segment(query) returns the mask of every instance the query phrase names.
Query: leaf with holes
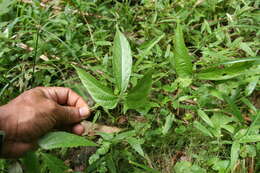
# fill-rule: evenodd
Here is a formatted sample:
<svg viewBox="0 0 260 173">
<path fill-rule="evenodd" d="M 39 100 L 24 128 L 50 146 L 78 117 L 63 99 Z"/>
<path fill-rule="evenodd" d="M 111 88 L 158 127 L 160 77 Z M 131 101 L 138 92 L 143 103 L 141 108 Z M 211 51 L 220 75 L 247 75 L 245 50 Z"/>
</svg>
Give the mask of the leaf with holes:
<svg viewBox="0 0 260 173">
<path fill-rule="evenodd" d="M 98 145 L 93 142 L 88 140 L 83 137 L 75 135 L 70 133 L 64 132 L 51 132 L 42 137 L 38 142 L 39 146 L 44 149 L 64 148 L 70 147 L 89 146 L 96 146 Z"/>
<path fill-rule="evenodd" d="M 84 86 L 92 97 L 96 103 L 107 109 L 112 109 L 116 106 L 118 102 L 118 98 L 114 95 L 112 90 L 111 90 L 107 87 L 103 85 L 91 75 L 82 69 L 75 67 L 73 68 L 75 68 L 80 79 Z"/>
<path fill-rule="evenodd" d="M 132 61 L 131 49 L 129 44 L 125 36 L 117 29 L 117 31 L 114 39 L 113 54 L 113 71 L 115 76 L 117 88 L 119 89 L 120 93 L 124 92 L 126 89 L 127 88 L 130 76 L 131 75 Z"/>
</svg>

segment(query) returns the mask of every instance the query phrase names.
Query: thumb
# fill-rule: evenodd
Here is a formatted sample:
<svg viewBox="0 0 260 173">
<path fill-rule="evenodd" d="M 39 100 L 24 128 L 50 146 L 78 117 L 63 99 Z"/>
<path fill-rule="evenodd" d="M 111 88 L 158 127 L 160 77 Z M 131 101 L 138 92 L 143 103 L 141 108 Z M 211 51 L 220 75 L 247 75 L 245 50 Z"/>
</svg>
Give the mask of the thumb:
<svg viewBox="0 0 260 173">
<path fill-rule="evenodd" d="M 85 119 L 90 116 L 90 111 L 88 106 L 80 107 L 81 108 L 76 107 L 66 106 L 59 106 L 58 111 L 57 115 L 56 113 L 56 118 L 58 122 L 58 124 L 71 124 L 79 122 L 84 119 Z"/>
</svg>

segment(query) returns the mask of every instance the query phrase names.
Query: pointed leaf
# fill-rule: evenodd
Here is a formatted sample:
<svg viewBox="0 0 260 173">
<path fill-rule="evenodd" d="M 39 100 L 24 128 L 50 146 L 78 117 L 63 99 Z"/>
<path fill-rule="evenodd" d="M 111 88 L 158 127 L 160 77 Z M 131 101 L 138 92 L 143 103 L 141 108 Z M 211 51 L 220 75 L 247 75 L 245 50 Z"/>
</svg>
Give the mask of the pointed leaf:
<svg viewBox="0 0 260 173">
<path fill-rule="evenodd" d="M 93 142 L 88 140 L 83 137 L 75 135 L 70 133 L 64 132 L 51 132 L 41 138 L 38 142 L 39 146 L 44 149 L 64 148 L 70 147 L 87 146 L 96 146 L 98 145 Z"/>
<path fill-rule="evenodd" d="M 197 78 L 203 80 L 225 80 L 233 78 L 246 73 L 246 72 L 252 65 L 252 63 L 250 62 L 246 62 L 242 63 L 237 63 L 228 67 L 223 68 L 215 67 L 207 69 L 197 73 Z"/>
<path fill-rule="evenodd" d="M 139 154 L 144 157 L 144 152 L 141 146 L 141 144 L 144 142 L 139 139 L 138 139 L 131 137 L 127 139 L 127 141 L 135 151 Z"/>
<path fill-rule="evenodd" d="M 118 88 L 121 93 L 125 91 L 128 85 L 129 80 L 131 73 L 132 64 L 132 60 L 131 49 L 129 44 L 125 36 L 118 30 L 117 31 L 114 39 L 113 54 L 113 69 L 116 81 L 116 84 Z"/>
<path fill-rule="evenodd" d="M 236 163 L 239 157 L 240 144 L 236 142 L 235 141 L 232 145 L 231 150 L 231 158 L 230 165 L 230 169 L 233 170 Z"/>
<path fill-rule="evenodd" d="M 41 153 L 43 162 L 47 167 L 50 171 L 52 173 L 62 173 L 67 172 L 65 171 L 69 169 L 68 168 L 64 163 L 63 161 L 56 157 L 50 154 L 45 153 Z"/>
<path fill-rule="evenodd" d="M 92 97 L 96 102 L 98 104 L 107 109 L 112 109 L 116 106 L 118 102 L 118 98 L 114 95 L 112 90 L 103 85 L 91 75 L 82 69 L 75 67 L 73 68 L 75 68 L 80 79 L 84 86 Z"/>
<path fill-rule="evenodd" d="M 212 133 L 204 126 L 200 123 L 197 121 L 194 122 L 194 127 L 201 131 L 204 135 L 208 136 L 213 137 Z"/>
<path fill-rule="evenodd" d="M 256 142 L 260 142 L 260 135 L 248 135 L 246 136 L 245 136 L 239 139 L 238 142 L 241 143 L 249 143 Z"/>
<path fill-rule="evenodd" d="M 212 122 L 208 116 L 205 112 L 199 109 L 198 111 L 197 111 L 199 116 L 204 120 L 202 121 L 205 121 L 209 126 L 214 127 L 213 123 Z"/>
<path fill-rule="evenodd" d="M 134 88 L 130 90 L 126 98 L 125 105 L 125 109 L 137 109 L 141 107 L 142 107 L 147 104 L 148 100 L 148 98 L 147 98 L 150 92 L 152 84 L 152 71 L 149 71 L 139 80 L 137 84 Z"/>
<path fill-rule="evenodd" d="M 173 59 L 170 59 L 170 61 L 172 60 L 174 61 L 170 64 L 174 64 L 174 67 L 178 76 L 183 78 L 188 77 L 190 77 L 192 73 L 192 63 L 191 58 L 186 47 L 183 36 L 182 26 L 179 24 L 178 24 L 175 32 L 174 47 L 174 55 Z"/>
</svg>

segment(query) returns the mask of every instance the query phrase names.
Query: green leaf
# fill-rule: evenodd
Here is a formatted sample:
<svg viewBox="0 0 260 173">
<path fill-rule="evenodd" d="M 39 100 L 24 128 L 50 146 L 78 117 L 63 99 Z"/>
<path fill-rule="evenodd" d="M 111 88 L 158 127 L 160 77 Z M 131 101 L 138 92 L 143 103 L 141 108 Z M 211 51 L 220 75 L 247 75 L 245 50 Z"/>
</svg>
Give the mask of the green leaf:
<svg viewBox="0 0 260 173">
<path fill-rule="evenodd" d="M 260 135 L 248 135 L 246 136 L 245 136 L 239 139 L 238 142 L 241 143 L 249 143 L 256 142 L 260 142 Z"/>
<path fill-rule="evenodd" d="M 241 75 L 245 74 L 248 69 L 252 66 L 252 63 L 250 62 L 246 62 L 242 63 L 237 63 L 232 65 L 228 67 L 223 68 L 217 67 L 210 68 L 203 70 L 202 71 L 197 73 L 196 76 L 198 79 L 205 80 L 225 80 L 233 78 L 238 76 Z"/>
<path fill-rule="evenodd" d="M 13 164 L 9 166 L 8 171 L 8 173 L 23 173 L 23 170 L 19 162 L 17 162 L 13 163 Z"/>
<path fill-rule="evenodd" d="M 68 147 L 89 146 L 96 146 L 98 145 L 93 142 L 88 140 L 83 137 L 75 135 L 70 133 L 64 132 L 51 132 L 41 138 L 38 142 L 40 147 L 44 149 L 65 148 Z"/>
<path fill-rule="evenodd" d="M 150 92 L 152 84 L 152 71 L 149 71 L 140 79 L 135 87 L 129 91 L 127 97 L 126 95 L 125 106 L 125 113 L 127 109 L 137 109 L 141 107 L 144 107 L 147 103 L 148 105 L 148 98 L 147 98 Z"/>
<path fill-rule="evenodd" d="M 141 146 L 141 144 L 144 142 L 140 139 L 137 139 L 133 137 L 131 137 L 127 139 L 127 141 L 136 152 L 142 156 L 145 157 L 144 152 Z"/>
<path fill-rule="evenodd" d="M 222 94 L 223 99 L 227 102 L 229 107 L 233 114 L 240 122 L 244 122 L 244 120 L 242 116 L 242 114 L 238 107 L 230 97 L 223 93 Z"/>
<path fill-rule="evenodd" d="M 131 49 L 129 44 L 125 36 L 117 29 L 117 31 L 114 39 L 113 54 L 113 69 L 116 81 L 116 84 L 121 93 L 125 91 L 128 85 L 129 80 L 131 73 L 132 64 L 132 60 Z"/>
<path fill-rule="evenodd" d="M 142 54 L 146 54 L 151 51 L 152 48 L 166 35 L 164 34 L 161 35 L 155 38 L 147 43 L 144 43 L 144 45 L 142 45 L 141 50 L 142 50 Z"/>
<path fill-rule="evenodd" d="M 256 87 L 259 80 L 259 76 L 255 76 L 251 78 L 251 80 L 247 86 L 245 90 L 245 95 L 248 96 L 252 94 Z"/>
<path fill-rule="evenodd" d="M 25 167 L 26 173 L 38 173 L 38 172 L 40 173 L 41 172 L 39 168 L 40 168 L 39 161 L 37 156 L 35 152 L 30 151 L 26 153 L 25 154 L 23 158 L 22 157 L 22 162 Z"/>
<path fill-rule="evenodd" d="M 169 114 L 166 118 L 166 121 L 162 129 L 162 134 L 165 135 L 166 135 L 171 127 L 172 127 L 173 121 L 175 117 L 173 114 Z"/>
<path fill-rule="evenodd" d="M 212 133 L 204 126 L 200 123 L 197 121 L 194 122 L 194 127 L 201 131 L 204 135 L 208 136 L 213 137 Z"/>
<path fill-rule="evenodd" d="M 14 0 L 2 0 L 0 3 L 0 16 L 8 12 L 9 12 L 10 8 L 10 5 L 14 2 L 16 1 Z"/>
<path fill-rule="evenodd" d="M 238 142 L 234 142 L 232 145 L 231 150 L 231 159 L 230 164 L 230 168 L 232 171 L 239 157 L 240 145 Z"/>
<path fill-rule="evenodd" d="M 50 154 L 45 153 L 41 153 L 43 162 L 47 167 L 49 169 L 51 173 L 62 173 L 67 172 L 65 171 L 69 169 L 68 168 L 64 163 L 63 161 L 54 156 Z"/>
<path fill-rule="evenodd" d="M 170 59 L 170 61 L 174 61 L 170 63 L 175 65 L 174 66 L 174 67 L 178 76 L 182 78 L 186 78 L 191 76 L 192 72 L 192 61 L 185 44 L 183 36 L 182 26 L 179 24 L 177 24 L 177 27 L 175 32 L 174 47 L 174 55 L 173 59 Z"/>
<path fill-rule="evenodd" d="M 112 90 L 103 85 L 91 75 L 82 69 L 75 67 L 74 67 L 76 70 L 78 75 L 81 80 L 81 81 L 89 93 L 96 102 L 98 104 L 107 109 L 112 109 L 116 106 L 118 102 L 118 98 L 114 95 Z"/>
<path fill-rule="evenodd" d="M 206 122 L 209 126 L 214 127 L 213 123 L 212 122 L 208 116 L 205 112 L 199 109 L 197 112 L 198 112 L 198 114 L 202 119 L 202 120 Z"/>
<path fill-rule="evenodd" d="M 108 164 L 107 163 L 108 166 L 108 170 L 109 168 L 110 173 L 117 173 L 115 161 L 114 162 L 113 156 L 110 152 L 107 156 L 107 159 L 106 160 Z"/>
</svg>

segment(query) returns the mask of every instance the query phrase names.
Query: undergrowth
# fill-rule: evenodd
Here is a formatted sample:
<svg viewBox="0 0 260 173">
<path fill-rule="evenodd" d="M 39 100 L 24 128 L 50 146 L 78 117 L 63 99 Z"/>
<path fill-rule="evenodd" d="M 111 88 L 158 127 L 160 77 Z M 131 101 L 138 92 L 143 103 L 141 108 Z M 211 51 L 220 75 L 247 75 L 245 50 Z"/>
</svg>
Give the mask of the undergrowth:
<svg viewBox="0 0 260 173">
<path fill-rule="evenodd" d="M 34 153 L 28 153 L 26 157 L 15 161 L 1 160 L 0 167 L 4 172 L 11 168 L 27 172 L 64 172 L 68 171 L 77 172 L 76 165 L 67 153 L 75 153 L 79 148 L 65 148 L 88 145 L 91 139 L 98 147 L 87 157 L 83 157 L 80 163 L 85 172 L 139 172 L 192 173 L 215 172 L 256 173 L 260 171 L 260 137 L 259 133 L 260 123 L 260 87 L 259 77 L 260 73 L 259 52 L 260 23 L 259 0 L 140 0 L 117 0 L 65 0 L 44 1 L 24 0 L 18 1 L 0 0 L 0 104 L 4 104 L 25 90 L 38 86 L 63 86 L 72 88 L 86 99 L 92 107 L 92 121 L 125 129 L 118 134 L 108 134 L 102 133 L 85 141 L 81 138 L 74 144 L 51 146 L 43 138 L 40 142 L 41 149 Z M 59 132 L 49 135 L 64 135 Z M 31 163 L 36 166 L 28 167 Z"/>
</svg>

